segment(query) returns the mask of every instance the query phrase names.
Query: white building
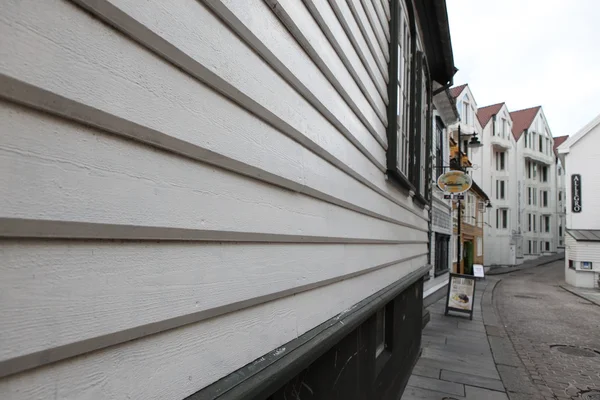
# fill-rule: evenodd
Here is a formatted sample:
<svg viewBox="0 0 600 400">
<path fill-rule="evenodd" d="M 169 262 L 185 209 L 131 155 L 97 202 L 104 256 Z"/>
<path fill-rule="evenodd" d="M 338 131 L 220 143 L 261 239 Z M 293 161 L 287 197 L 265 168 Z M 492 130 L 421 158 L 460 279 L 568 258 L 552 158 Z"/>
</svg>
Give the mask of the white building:
<svg viewBox="0 0 600 400">
<path fill-rule="evenodd" d="M 591 288 L 600 286 L 600 206 L 600 173 L 596 166 L 600 157 L 600 114 L 588 124 L 558 147 L 558 152 L 565 169 L 566 181 L 566 223 L 565 276 L 566 282 L 574 286 Z"/>
<path fill-rule="evenodd" d="M 445 200 L 442 192 L 437 185 L 437 178 L 447 170 L 450 163 L 449 155 L 450 150 L 448 126 L 455 123 L 458 117 L 458 112 L 453 98 L 448 88 L 433 97 L 434 111 L 432 144 L 433 142 L 432 182 L 431 226 L 430 247 L 430 263 L 432 267 L 424 286 L 424 302 L 426 306 L 434 302 L 446 294 L 446 288 L 452 263 L 451 256 L 453 252 L 452 244 L 454 244 L 452 224 L 452 211 L 451 200 Z"/>
<path fill-rule="evenodd" d="M 517 245 L 522 240 L 517 230 L 518 222 L 517 208 L 518 198 L 516 174 L 517 158 L 516 144 L 512 131 L 513 125 L 508 108 L 505 103 L 500 103 L 479 108 L 477 114 L 482 130 L 480 140 L 483 145 L 477 152 L 478 159 L 473 161 L 480 167 L 473 171 L 473 175 L 485 192 L 490 194 L 493 207 L 488 209 L 485 220 L 484 261 L 485 266 L 508 265 L 516 265 Z"/>
<path fill-rule="evenodd" d="M 556 199 L 555 158 L 553 148 L 553 138 L 541 106 L 515 111 L 510 113 L 513 123 L 513 132 L 517 146 L 517 155 L 516 168 L 518 217 L 517 234 L 522 234 L 523 238 L 522 243 L 517 243 L 517 263 L 521 263 L 521 258 L 525 260 L 536 258 L 541 255 L 555 253 L 558 245 L 558 233 L 556 229 Z"/>
<path fill-rule="evenodd" d="M 559 156 L 557 149 L 563 143 L 570 137 L 566 135 L 564 136 L 554 137 L 554 151 L 556 159 L 555 167 L 556 169 L 555 173 L 556 183 L 555 185 L 556 189 L 554 193 L 556 204 L 556 228 L 558 237 L 557 248 L 557 252 L 563 252 L 565 248 L 566 222 L 566 174 L 565 174 L 563 162 Z"/>
<path fill-rule="evenodd" d="M 214 1 L 178 0 L 173 2 L 122 0 L 23 0 L 3 2 L 0 23 L 0 264 L 0 396 L 1 400 L 89 399 L 180 400 L 197 393 L 198 398 L 213 398 L 225 392 L 233 398 L 278 399 L 309 395 L 314 399 L 383 399 L 401 393 L 420 350 L 424 277 L 428 270 L 432 87 L 450 84 L 454 70 L 445 1 Z"/>
</svg>

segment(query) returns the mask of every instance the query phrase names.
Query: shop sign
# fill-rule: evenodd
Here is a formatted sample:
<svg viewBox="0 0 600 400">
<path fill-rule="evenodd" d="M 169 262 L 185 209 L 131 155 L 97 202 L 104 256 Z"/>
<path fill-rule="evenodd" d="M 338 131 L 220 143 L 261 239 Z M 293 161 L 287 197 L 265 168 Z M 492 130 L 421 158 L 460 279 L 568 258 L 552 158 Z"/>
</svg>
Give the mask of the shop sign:
<svg viewBox="0 0 600 400">
<path fill-rule="evenodd" d="M 582 262 L 581 263 L 581 269 L 587 270 L 591 270 L 592 268 L 592 262 L 584 261 Z"/>
<path fill-rule="evenodd" d="M 440 176 L 437 181 L 438 187 L 443 191 L 447 193 L 457 194 L 466 192 L 471 188 L 472 184 L 472 179 L 469 175 L 462 171 L 448 171 Z"/>
<path fill-rule="evenodd" d="M 474 302 L 476 277 L 471 275 L 454 274 L 450 274 L 446 302 L 445 315 L 449 315 L 449 311 L 469 314 L 471 320 L 473 315 L 473 308 Z"/>
<path fill-rule="evenodd" d="M 577 174 L 573 174 L 571 177 L 571 191 L 572 197 L 571 201 L 572 205 L 572 213 L 581 213 L 582 209 L 581 192 L 581 175 Z"/>
</svg>

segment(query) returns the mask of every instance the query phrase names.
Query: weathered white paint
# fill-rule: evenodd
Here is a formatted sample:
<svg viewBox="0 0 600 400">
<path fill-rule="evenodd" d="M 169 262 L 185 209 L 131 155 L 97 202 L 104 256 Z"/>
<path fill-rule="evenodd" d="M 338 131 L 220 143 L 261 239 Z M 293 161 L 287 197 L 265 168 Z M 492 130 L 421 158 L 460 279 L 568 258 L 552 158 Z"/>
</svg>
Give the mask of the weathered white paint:
<svg viewBox="0 0 600 400">
<path fill-rule="evenodd" d="M 177 0 L 167 5 L 155 0 L 142 6 L 131 0 L 11 1 L 4 3 L 0 23 L 0 169 L 0 204 L 0 274 L 0 377 L 0 397 L 14 399 L 182 399 L 304 333 L 426 263 L 427 214 L 385 179 L 386 62 L 389 4 L 335 2 L 307 5 L 285 1 L 276 3 L 288 16 L 276 15 L 264 1 Z"/>
<path fill-rule="evenodd" d="M 387 140 L 385 136 L 385 125 L 387 121 L 386 111 L 384 103 L 380 101 L 376 108 L 372 108 L 367 102 L 359 87 L 327 38 L 321 30 L 318 24 L 304 4 L 290 0 L 266 0 L 293 37 L 289 40 L 296 40 L 309 55 L 321 73 L 325 75 L 345 101 L 379 142 L 385 147 Z M 266 12 L 262 12 L 250 3 L 248 11 L 262 15 L 270 15 Z M 250 17 L 256 21 L 256 17 L 248 13 L 238 14 L 239 18 L 246 20 Z M 326 109 L 331 109 L 335 102 L 328 102 Z M 230 9 L 239 10 L 239 6 L 231 4 Z"/>
<path fill-rule="evenodd" d="M 387 62 L 389 59 L 389 49 L 378 42 L 377 38 L 372 26 L 370 24 L 364 9 L 360 3 L 360 0 L 345 0 L 362 34 L 365 38 L 366 43 L 370 51 L 374 58 L 378 68 L 385 76 L 387 69 Z M 342 0 L 332 0 L 335 1 L 344 1 Z"/>
<path fill-rule="evenodd" d="M 56 48 L 56 42 L 73 40 L 61 29 L 58 19 L 54 27 L 48 22 L 49 36 L 54 33 L 62 36 L 52 42 L 44 43 L 30 31 L 31 39 L 18 36 L 13 43 L 3 43 L 3 48 L 9 48 L 16 43 L 30 43 L 32 48 L 22 46 L 14 50 L 11 57 L 4 57 L 2 66 L 5 73 L 25 78 L 32 84 L 118 116 L 208 149 L 231 156 L 235 159 L 245 158 L 248 164 L 264 168 L 276 175 L 302 182 L 302 171 L 321 175 L 326 162 L 298 148 L 293 141 L 279 138 L 273 129 L 238 109 L 234 105 L 166 63 L 158 61 L 155 56 L 126 40 L 76 9 L 72 10 L 67 4 L 61 15 L 66 16 L 71 13 L 82 31 L 77 32 L 80 38 L 88 38 L 90 43 L 83 43 L 78 52 L 93 59 L 98 52 L 105 54 L 104 61 L 119 71 L 118 77 L 128 77 L 126 81 L 107 74 L 101 64 L 89 61 L 85 58 L 79 59 L 77 63 L 66 63 L 71 54 L 67 48 Z M 334 130 L 329 135 L 321 136 L 331 151 L 338 154 L 341 159 L 327 157 L 321 152 L 316 152 L 329 161 L 345 168 L 345 172 L 355 174 L 360 170 L 360 177 L 363 183 L 386 188 L 381 190 L 391 201 L 398 192 L 388 185 L 380 171 Z M 49 61 L 48 69 L 41 71 L 33 64 L 21 64 L 15 60 L 34 56 L 46 54 Z M 76 80 L 77 85 L 64 85 L 62 77 L 66 70 Z M 95 85 L 100 83 L 112 96 L 95 96 Z M 198 129 L 208 125 L 216 133 L 207 137 L 198 135 Z M 272 151 L 276 155 L 280 154 L 280 164 L 270 168 Z M 93 27 L 105 33 L 102 43 L 93 33 Z M 324 189 L 337 181 L 326 174 Z M 340 187 L 341 191 L 347 193 L 348 181 L 347 177 Z M 143 65 L 146 69 L 136 71 L 126 65 Z M 263 151 L 249 152 L 247 147 L 251 143 L 253 148 L 262 147 Z M 286 147 L 280 150 L 273 145 L 284 142 Z M 14 97 L 22 96 L 25 91 L 15 91 Z M 288 173 L 284 172 L 289 163 L 294 168 Z M 309 126 L 311 133 L 319 132 L 318 128 Z M 218 162 L 222 161 L 213 155 L 209 161 Z M 129 127 L 116 125 L 127 132 Z M 161 80 L 155 80 L 154 76 L 161 76 Z M 306 143 L 311 150 L 316 151 L 310 144 Z M 105 123 L 107 119 L 101 119 L 99 123 Z M 76 115 L 78 110 L 69 110 Z M 78 79 L 84 73 L 86 78 Z M 305 158 L 308 165 L 302 165 Z M 348 184 L 356 186 L 356 181 Z M 147 136 L 147 131 L 140 136 Z"/>
<path fill-rule="evenodd" d="M 423 255 L 423 249 L 409 245 L 378 245 L 375 250 L 371 245 L 323 244 L 290 244 L 270 245 L 265 252 L 265 244 L 209 243 L 134 243 L 43 241 L 7 242 L 1 246 L 3 261 L 0 272 L 11 286 L 2 291 L 3 329 L 0 333 L 0 363 L 9 359 L 107 335 L 127 335 L 123 331 L 140 327 L 146 334 L 152 329 L 163 330 L 202 320 L 311 289 L 390 265 L 401 260 Z M 41 332 L 38 326 L 54 326 Z"/>
<path fill-rule="evenodd" d="M 0 392 L 3 398 L 14 400 L 43 400 L 54 397 L 66 400 L 95 399 L 170 400 L 182 399 L 230 372 L 254 360 L 260 355 L 272 351 L 318 324 L 332 317 L 392 282 L 423 265 L 425 256 L 412 261 L 376 271 L 362 277 L 345 280 L 329 286 L 297 294 L 275 302 L 270 302 L 202 322 L 105 349 L 90 355 L 83 356 L 0 380 Z"/>
<path fill-rule="evenodd" d="M 384 104 L 388 104 L 388 97 L 387 90 L 383 77 L 378 81 L 374 81 L 369 74 L 367 67 L 363 64 L 358 52 L 353 46 L 351 39 L 346 35 L 342 23 L 335 14 L 333 9 L 326 0 L 306 0 L 304 3 L 318 23 L 331 44 L 335 48 L 337 55 L 341 58 L 349 72 L 365 94 L 370 103 L 377 110 L 380 106 L 379 99 L 383 99 Z M 388 117 L 384 116 L 384 122 Z"/>
<path fill-rule="evenodd" d="M 61 123 L 57 120 L 45 119 L 43 124 L 22 115 L 15 119 L 3 118 L 1 124 L 9 123 L 2 131 L 9 134 L 3 138 L 2 160 L 3 170 L 10 172 L 0 176 L 0 184 L 13 190 L 0 192 L 0 217 L 70 221 L 141 226 L 281 234 L 292 233 L 300 235 L 366 238 L 393 240 L 401 237 L 410 240 L 426 240 L 426 232 L 378 219 L 267 184 L 115 137 L 92 131 L 79 125 Z M 352 228 L 361 225 L 360 231 Z M 140 198 L 145 200 L 140 208 Z"/>
</svg>

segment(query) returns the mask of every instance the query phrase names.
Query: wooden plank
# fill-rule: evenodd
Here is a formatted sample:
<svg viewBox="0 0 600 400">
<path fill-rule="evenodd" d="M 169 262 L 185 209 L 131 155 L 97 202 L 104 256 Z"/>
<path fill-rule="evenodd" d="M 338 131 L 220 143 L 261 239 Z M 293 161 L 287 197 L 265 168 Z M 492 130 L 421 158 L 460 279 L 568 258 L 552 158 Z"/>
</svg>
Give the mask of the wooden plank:
<svg viewBox="0 0 600 400">
<path fill-rule="evenodd" d="M 12 376 L 0 380 L 0 394 L 12 400 L 43 400 L 54 397 L 68 400 L 116 398 L 128 398 L 134 400 L 160 399 L 165 400 L 179 400 L 197 391 L 233 371 L 271 351 L 285 352 L 285 344 L 308 330 L 345 310 L 414 270 L 427 259 L 423 257 L 409 262 L 392 266 L 358 277 L 228 314 L 205 321 L 108 348 L 91 354 Z"/>
<path fill-rule="evenodd" d="M 106 135 L 82 126 L 49 118 L 42 123 L 26 114 L 12 116 L 8 113 L 0 121 L 4 134 L 0 150 L 2 169 L 5 173 L 0 175 L 0 185 L 13 190 L 0 192 L 0 217 L 65 221 L 234 232 L 246 232 L 376 239 L 389 239 L 422 240 L 426 232 L 381 220 L 230 172 L 110 135 Z"/>
<path fill-rule="evenodd" d="M 358 25 L 361 32 L 364 36 L 369 49 L 373 55 L 380 71 L 387 70 L 387 63 L 389 60 L 389 48 L 386 52 L 378 42 L 376 35 L 368 20 L 367 16 L 359 0 L 346 0 L 347 3 Z"/>
<path fill-rule="evenodd" d="M 387 60 L 389 63 L 389 38 L 390 40 L 389 26 L 388 22 L 385 18 L 381 20 L 375 8 L 375 3 L 380 3 L 376 0 L 361 0 L 362 7 L 372 28 L 374 32 L 378 42 L 385 54 L 387 53 Z"/>
<path fill-rule="evenodd" d="M 387 69 L 381 69 L 378 64 L 373 54 L 370 50 L 366 39 L 363 35 L 357 22 L 345 0 L 328 0 L 338 19 L 344 28 L 347 35 L 351 41 L 367 70 L 374 80 L 378 82 L 382 76 L 386 86 L 389 79 L 389 74 Z"/>
<path fill-rule="evenodd" d="M 392 20 L 391 19 L 390 4 L 390 0 L 380 0 L 381 4 L 383 7 L 384 12 L 388 21 Z"/>
<path fill-rule="evenodd" d="M 236 88 L 252 98 L 260 98 L 260 103 L 268 109 L 278 108 L 273 102 L 281 103 L 282 98 L 302 97 L 297 101 L 306 105 L 297 104 L 294 114 L 288 111 L 285 121 L 300 117 L 321 119 L 322 129 L 331 131 L 330 123 L 367 156 L 376 163 L 382 163 L 384 149 L 373 135 L 384 136 L 385 129 L 380 120 L 379 126 L 373 125 L 371 133 L 319 69 L 262 0 L 251 0 L 224 5 L 236 14 L 241 22 L 233 25 L 234 29 L 244 40 L 237 36 L 200 2 L 189 0 L 174 0 L 170 8 L 165 8 L 160 0 L 149 1 L 142 9 L 135 0 L 105 0 L 107 4 L 112 4 L 132 19 L 124 24 L 126 29 L 136 23 L 140 23 L 147 29 L 173 45 L 213 72 L 234 84 Z M 269 58 L 265 58 L 274 68 L 269 68 L 244 42 L 250 40 L 243 33 L 248 33 L 271 53 Z M 97 8 L 99 1 L 77 0 L 78 3 Z M 372 125 L 379 117 L 373 116 L 368 118 Z M 276 81 L 267 76 L 282 74 Z M 151 40 L 143 36 L 140 41 L 145 44 Z M 212 43 L 220 43 L 223 47 L 216 49 Z M 373 113 L 371 107 L 367 105 L 365 112 Z M 353 84 L 344 80 L 342 85 Z M 262 87 L 256 87 L 256 83 L 260 83 Z M 254 84 L 246 81 L 252 80 Z"/>
<path fill-rule="evenodd" d="M 387 147 L 386 129 L 387 121 L 386 109 L 384 103 L 380 102 L 379 107 L 372 107 L 328 39 L 319 26 L 317 22 L 305 5 L 299 2 L 291 0 L 263 0 L 270 5 L 276 15 L 287 28 L 309 56 L 340 94 L 346 102 L 383 147 Z M 240 10 L 236 5 L 235 10 Z M 251 20 L 257 20 L 254 16 Z"/>
<path fill-rule="evenodd" d="M 374 107 L 379 107 L 380 102 L 384 104 L 384 108 L 388 101 L 387 89 L 383 77 L 377 80 L 370 76 L 359 56 L 351 41 L 327 0 L 305 0 L 304 3 L 306 5 L 333 47 L 348 69 L 361 89 L 365 94 Z"/>
<path fill-rule="evenodd" d="M 381 1 L 377 0 L 370 0 L 375 11 L 378 19 L 379 19 L 379 23 L 382 27 L 388 43 L 390 41 L 390 27 L 389 20 L 387 16 Z"/>
<path fill-rule="evenodd" d="M 203 320 L 354 277 L 426 254 L 426 244 L 416 245 L 275 244 L 255 243 L 172 243 L 61 241 L 35 241 L 0 241 L 3 260 L 0 270 L 3 277 L 3 312 L 0 318 L 4 331 L 0 345 L 0 375 L 12 365 L 22 366 L 35 360 L 56 361 L 52 357 L 71 356 Z M 50 351 L 61 346 L 60 351 Z"/>
<path fill-rule="evenodd" d="M 268 142 L 270 146 L 264 146 L 259 134 L 248 139 L 246 150 L 256 149 L 257 153 L 248 157 L 251 161 L 258 156 L 272 161 L 268 168 L 289 178 L 288 187 L 307 194 L 316 199 L 327 201 L 382 220 L 424 231 L 426 227 L 425 221 L 367 188 L 309 151 L 295 152 L 300 147 L 294 142 L 281 135 L 275 137 L 289 142 L 289 154 L 298 154 L 299 167 L 303 169 L 304 182 L 296 183 L 290 181 L 296 178 L 297 168 L 286 156 L 278 160 L 276 155 L 281 153 L 272 149 L 271 145 L 278 145 L 276 140 Z M 35 149 L 42 153 L 45 149 L 44 139 L 55 137 L 68 143 L 77 143 L 92 150 L 85 136 L 98 137 L 104 143 L 114 143 L 118 146 L 124 145 L 128 148 L 140 147 L 135 152 L 143 151 L 141 146 L 126 141 L 116 140 L 97 131 L 10 104 L 0 102 L 0 126 L 7 134 L 0 139 L 0 149 L 28 152 Z M 121 238 L 153 238 L 199 240 L 243 240 L 242 236 L 227 237 L 202 227 L 199 232 L 195 226 L 190 232 L 180 231 L 167 232 L 162 236 L 156 236 L 151 232 L 139 230 L 142 226 L 134 227 L 129 236 L 122 226 L 111 230 L 113 235 L 120 231 Z M 286 241 L 294 240 L 301 241 L 312 240 L 303 233 L 288 232 L 298 238 L 279 238 Z M 91 235 L 97 228 L 88 226 L 75 229 L 97 239 L 105 236 Z M 246 135 L 222 140 L 223 144 L 240 142 Z M 277 241 L 275 236 L 268 235 L 263 238 L 256 237 L 255 240 Z M 167 154 L 147 148 L 146 152 L 161 157 Z M 63 230 L 60 226 L 49 227 L 51 232 L 56 231 L 58 238 Z M 10 226 L 4 223 L 0 235 L 8 235 Z M 4 171 L 14 171 L 15 175 L 14 179 L 20 179 L 20 173 L 9 166 Z M 40 230 L 41 226 L 26 226 L 18 224 L 19 228 Z M 253 134 L 252 125 L 243 124 L 248 134 Z M 27 231 L 19 230 L 17 236 L 28 236 Z M 280 180 L 275 175 L 271 182 L 280 185 Z M 230 135 L 226 129 L 222 134 L 214 138 Z M 336 192 L 346 200 L 332 197 Z M 190 143 L 183 143 L 182 147 L 190 148 Z M 358 207 L 352 204 L 361 204 L 367 208 Z M 74 148 L 70 151 L 77 153 L 80 149 Z M 270 127 L 262 124 L 268 130 L 274 130 Z M 237 150 L 242 155 L 242 148 Z M 5 179 L 9 179 L 9 175 L 5 175 Z M 248 232 L 260 233 L 254 230 Z M 404 239 L 399 236 L 396 240 Z M 327 190 L 330 194 L 321 191 Z"/>
<path fill-rule="evenodd" d="M 15 81 L 3 76 L 3 94 L 14 100 L 100 126 L 113 132 L 117 131 L 160 146 L 175 138 L 180 150 L 190 152 L 193 147 L 183 146 L 180 140 L 192 141 L 199 145 L 195 149 L 206 154 L 212 163 L 233 162 L 219 153 L 237 154 L 236 158 L 244 157 L 263 167 L 270 164 L 269 158 L 256 157 L 243 146 L 252 140 L 253 133 L 248 131 L 248 139 L 236 145 L 231 135 L 212 134 L 207 137 L 197 135 L 198 127 L 207 125 L 214 129 L 219 125 L 234 126 L 243 121 L 245 127 L 256 126 L 260 134 L 266 124 L 252 121 L 247 114 L 236 111 L 235 107 L 166 63 L 157 62 L 156 58 L 108 29 L 97 21 L 76 10 L 77 14 L 66 4 L 59 3 L 61 12 L 75 19 L 84 18 L 85 23 L 77 23 L 78 40 L 84 41 L 77 50 L 82 56 L 74 55 L 65 47 L 56 45 L 62 42 L 68 43 L 73 38 L 63 37 L 59 24 L 51 25 L 53 18 L 48 19 L 48 35 L 59 35 L 47 42 L 29 29 L 14 31 L 11 26 L 5 25 L 0 39 L 9 46 L 19 43 L 13 50 L 13 56 L 3 64 L 2 71 L 45 89 L 51 94 L 56 93 L 80 101 L 68 104 L 55 104 L 56 97 L 42 99 L 30 87 L 26 90 L 15 87 Z M 318 129 L 312 129 L 310 120 L 307 126 L 316 143 L 279 119 L 278 127 L 291 137 L 356 179 L 402 207 L 412 210 L 416 209 L 404 200 L 405 196 L 387 184 L 379 169 L 363 157 L 339 135 L 322 135 Z M 31 56 L 46 59 L 49 67 L 43 70 L 36 68 Z M 105 68 L 94 60 L 98 53 L 103 54 L 103 59 L 110 67 Z M 28 16 L 8 10 L 18 20 L 27 21 Z M 284 152 L 279 159 L 286 158 L 293 162 L 305 156 L 289 157 Z M 102 109 L 123 117 L 115 120 Z M 154 129 L 167 133 L 156 139 Z M 129 65 L 144 65 L 147 69 L 135 69 Z M 293 180 L 298 181 L 300 175 L 292 173 Z M 257 143 L 269 146 L 270 140 Z M 244 170 L 259 174 L 246 166 Z M 23 7 L 17 10 L 24 12 L 30 8 Z M 221 107 L 211 107 L 217 101 Z M 211 112 L 198 111 L 200 107 Z M 73 63 L 64 62 L 72 57 Z M 154 76 L 161 76 L 161 80 L 155 80 Z M 54 8 L 49 8 L 46 12 L 51 13 Z M 213 146 L 220 152 L 212 152 Z M 83 104 L 91 106 L 84 109 Z"/>
</svg>

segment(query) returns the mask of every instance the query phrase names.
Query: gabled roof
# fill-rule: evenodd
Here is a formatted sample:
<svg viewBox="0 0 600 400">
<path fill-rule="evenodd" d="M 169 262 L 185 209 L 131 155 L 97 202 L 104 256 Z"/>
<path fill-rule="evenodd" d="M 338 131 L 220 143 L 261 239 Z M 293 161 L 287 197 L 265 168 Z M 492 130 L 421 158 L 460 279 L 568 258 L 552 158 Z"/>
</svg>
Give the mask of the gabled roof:
<svg viewBox="0 0 600 400">
<path fill-rule="evenodd" d="M 522 134 L 524 130 L 529 128 L 538 112 L 541 108 L 541 106 L 537 106 L 530 108 L 524 109 L 511 112 L 510 115 L 513 121 L 513 126 L 512 130 L 515 140 L 518 141 Z"/>
<path fill-rule="evenodd" d="M 571 147 L 583 137 L 599 125 L 600 125 L 600 114 L 587 124 L 574 135 L 570 137 L 561 145 L 557 149 L 558 153 L 561 154 L 569 153 Z"/>
<path fill-rule="evenodd" d="M 461 85 L 450 88 L 450 92 L 452 97 L 455 98 L 457 98 L 468 85 L 469 84 L 464 84 L 462 85 Z"/>
<path fill-rule="evenodd" d="M 553 149 L 556 157 L 558 154 L 557 148 L 569 138 L 569 135 L 563 135 L 565 136 L 554 137 L 554 142 Z"/>
<path fill-rule="evenodd" d="M 479 108 L 477 112 L 477 116 L 482 128 L 484 128 L 492 117 L 494 115 L 498 113 L 504 104 L 504 102 L 496 104 Z"/>
</svg>

